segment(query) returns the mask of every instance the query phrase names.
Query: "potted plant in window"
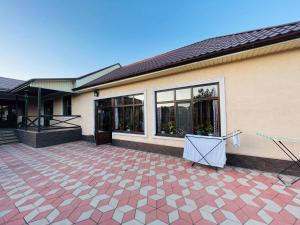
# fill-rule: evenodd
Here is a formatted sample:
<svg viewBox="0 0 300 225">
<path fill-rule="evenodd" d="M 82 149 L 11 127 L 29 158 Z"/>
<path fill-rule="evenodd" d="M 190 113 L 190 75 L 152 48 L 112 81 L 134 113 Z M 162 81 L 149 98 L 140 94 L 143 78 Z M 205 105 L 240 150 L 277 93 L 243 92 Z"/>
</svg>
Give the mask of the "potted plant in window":
<svg viewBox="0 0 300 225">
<path fill-rule="evenodd" d="M 208 136 L 212 136 L 215 134 L 213 133 L 214 131 L 213 127 L 209 121 L 206 123 L 206 132 Z"/>
<path fill-rule="evenodd" d="M 196 133 L 198 135 L 205 135 L 206 133 L 205 128 L 203 124 L 202 124 L 200 125 L 196 128 L 195 134 Z"/>
<path fill-rule="evenodd" d="M 169 133 L 172 134 L 173 134 L 177 131 L 176 130 L 174 122 L 170 121 L 172 122 L 168 122 Z"/>
<path fill-rule="evenodd" d="M 163 124 L 161 128 L 161 134 L 163 135 L 169 133 L 169 128 L 168 124 Z"/>
<path fill-rule="evenodd" d="M 130 123 L 126 125 L 126 129 L 124 129 L 128 132 L 132 131 L 131 130 L 132 124 Z"/>
</svg>

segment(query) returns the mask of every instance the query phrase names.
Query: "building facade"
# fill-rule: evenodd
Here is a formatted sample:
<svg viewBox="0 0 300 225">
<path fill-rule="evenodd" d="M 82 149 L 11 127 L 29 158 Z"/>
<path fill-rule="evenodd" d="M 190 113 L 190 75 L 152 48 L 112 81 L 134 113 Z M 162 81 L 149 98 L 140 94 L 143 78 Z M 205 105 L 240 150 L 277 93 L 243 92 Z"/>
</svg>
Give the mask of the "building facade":
<svg viewBox="0 0 300 225">
<path fill-rule="evenodd" d="M 300 22 L 288 24 L 246 32 L 210 39 L 132 64 L 114 69 L 71 88 L 70 92 L 53 96 L 52 113 L 68 116 L 73 115 L 81 115 L 75 122 L 81 127 L 83 139 L 95 142 L 98 131 L 112 131 L 112 144 L 148 151 L 157 152 L 171 155 L 182 156 L 184 141 L 184 135 L 190 133 L 202 135 L 224 136 L 231 131 L 238 129 L 242 131 L 240 148 L 233 147 L 229 139 L 227 146 L 228 164 L 273 171 L 281 165 L 287 164 L 289 159 L 281 152 L 277 150 L 272 142 L 257 136 L 258 131 L 274 136 L 286 137 L 298 139 L 300 135 L 300 98 L 298 93 L 300 89 Z M 298 149 L 297 155 L 300 156 L 300 144 L 293 142 L 289 145 L 294 149 Z M 37 104 L 29 105 L 33 115 L 36 111 Z M 37 86 L 47 88 L 45 84 L 41 83 Z"/>
</svg>

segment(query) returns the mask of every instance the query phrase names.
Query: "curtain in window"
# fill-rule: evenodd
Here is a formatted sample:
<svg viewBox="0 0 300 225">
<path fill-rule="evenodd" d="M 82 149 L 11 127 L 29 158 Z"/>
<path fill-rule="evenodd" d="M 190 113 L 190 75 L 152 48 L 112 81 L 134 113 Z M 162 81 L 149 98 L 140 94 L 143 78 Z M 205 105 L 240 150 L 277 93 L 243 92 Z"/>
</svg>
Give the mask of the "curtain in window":
<svg viewBox="0 0 300 225">
<path fill-rule="evenodd" d="M 117 130 L 120 128 L 119 125 L 119 113 L 118 108 L 114 108 L 114 129 Z"/>
<path fill-rule="evenodd" d="M 219 112 L 219 102 L 215 100 L 213 102 L 213 122 L 214 130 L 214 134 L 217 135 L 220 133 L 219 129 L 220 125 L 219 127 L 220 123 L 219 118 L 220 113 Z"/>
<path fill-rule="evenodd" d="M 192 118 L 191 107 L 191 103 L 178 103 L 176 109 L 176 133 L 180 135 L 184 135 L 188 133 L 192 133 Z"/>
</svg>

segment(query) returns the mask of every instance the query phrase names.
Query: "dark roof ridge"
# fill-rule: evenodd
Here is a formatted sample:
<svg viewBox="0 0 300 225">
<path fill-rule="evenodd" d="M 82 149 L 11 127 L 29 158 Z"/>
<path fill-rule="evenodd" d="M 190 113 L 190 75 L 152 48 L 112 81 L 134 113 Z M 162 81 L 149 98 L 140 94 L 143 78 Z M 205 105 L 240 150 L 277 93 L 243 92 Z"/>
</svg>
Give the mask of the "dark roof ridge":
<svg viewBox="0 0 300 225">
<path fill-rule="evenodd" d="M 300 21 L 299 21 L 289 23 L 247 31 L 205 39 L 158 55 L 144 59 L 135 63 L 129 64 L 113 71 L 78 88 L 73 90 L 77 90 L 95 86 L 108 83 L 141 75 L 191 63 L 243 51 L 278 43 L 300 38 Z"/>
<path fill-rule="evenodd" d="M 130 66 L 150 60 L 173 52 L 181 49 L 184 48 L 199 44 L 199 43 L 207 41 L 211 41 L 217 39 L 226 37 L 230 37 L 242 34 L 248 33 L 252 33 L 258 31 L 262 31 L 262 30 L 275 28 L 282 27 L 294 24 L 296 24 L 300 23 L 300 21 L 294 21 L 296 22 L 284 23 L 286 24 L 275 25 L 268 27 L 263 27 L 246 31 L 238 32 L 230 34 L 213 37 L 206 38 L 202 40 L 189 44 L 185 45 L 181 47 L 162 53 L 149 57 L 146 58 L 123 66 L 123 68 Z"/>
</svg>

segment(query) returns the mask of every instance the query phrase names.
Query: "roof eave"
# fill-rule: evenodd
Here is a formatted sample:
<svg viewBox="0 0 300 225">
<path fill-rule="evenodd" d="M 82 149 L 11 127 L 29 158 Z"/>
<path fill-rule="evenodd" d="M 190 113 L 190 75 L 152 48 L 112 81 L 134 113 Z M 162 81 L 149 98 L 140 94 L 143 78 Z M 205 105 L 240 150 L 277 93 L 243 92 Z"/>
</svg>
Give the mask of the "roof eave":
<svg viewBox="0 0 300 225">
<path fill-rule="evenodd" d="M 293 39 L 280 42 L 274 43 L 267 45 L 263 45 L 259 47 L 256 44 L 255 47 L 233 52 L 228 52 L 225 54 L 218 55 L 213 57 L 209 57 L 190 61 L 186 62 L 182 62 L 178 64 L 169 66 L 162 69 L 155 70 L 137 75 L 132 76 L 124 79 L 120 79 L 95 85 L 87 86 L 89 87 L 79 88 L 73 89 L 74 92 L 80 93 L 89 91 L 101 88 L 105 88 L 111 86 L 115 86 L 123 82 L 123 81 L 127 81 L 132 80 L 132 82 L 136 82 L 136 80 L 140 77 L 150 77 L 147 79 L 151 79 L 153 75 L 161 72 L 162 73 L 165 71 L 172 71 L 177 69 L 178 68 L 183 68 L 183 67 L 195 64 L 203 63 L 207 61 L 214 61 L 212 60 L 218 61 L 220 58 L 225 57 L 230 57 L 231 55 L 246 54 L 248 54 L 245 52 L 254 51 L 260 51 L 260 49 L 270 48 L 270 49 L 274 47 L 275 46 L 280 46 L 278 45 L 282 46 L 277 48 L 280 50 L 273 50 L 275 51 L 270 50 L 269 54 L 275 53 L 281 51 L 285 51 L 291 49 L 300 47 L 300 36 L 298 37 Z M 245 59 L 248 58 L 252 58 L 250 57 L 245 57 Z M 261 52 L 266 52 L 263 50 L 261 50 Z M 261 55 L 267 55 L 262 53 Z M 172 72 L 168 73 L 171 74 Z"/>
<path fill-rule="evenodd" d="M 294 31 L 296 32 L 281 35 L 280 37 L 275 37 L 271 39 L 265 40 L 265 39 L 258 41 L 254 43 L 250 43 L 240 46 L 234 47 L 211 53 L 188 59 L 162 67 L 144 72 L 139 73 L 132 75 L 129 76 L 125 78 L 122 78 L 111 81 L 112 82 L 129 78 L 155 72 L 162 70 L 169 69 L 175 67 L 181 66 L 187 64 L 214 58 L 226 55 L 244 51 L 269 45 L 287 41 L 295 39 L 300 38 L 300 31 Z M 73 91 L 76 91 L 96 86 L 107 83 L 110 83 L 108 82 L 103 82 L 105 83 L 100 83 L 98 84 L 80 87 L 73 89 Z"/>
</svg>

